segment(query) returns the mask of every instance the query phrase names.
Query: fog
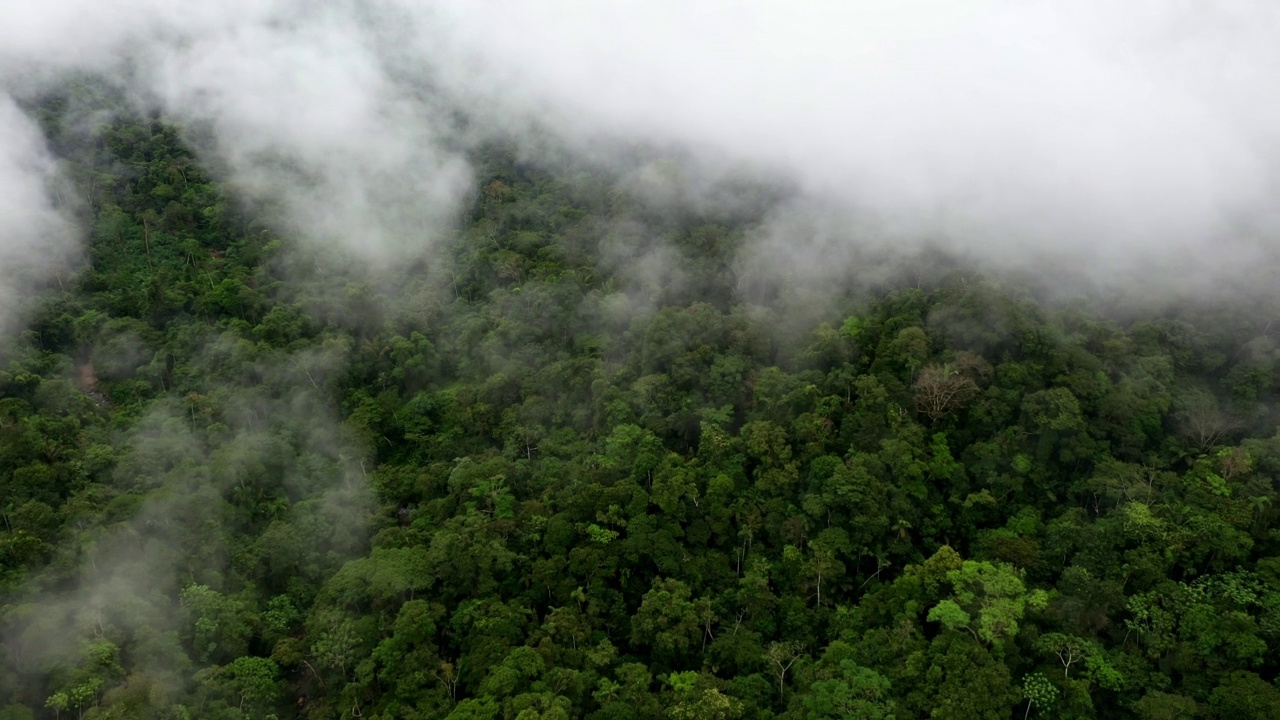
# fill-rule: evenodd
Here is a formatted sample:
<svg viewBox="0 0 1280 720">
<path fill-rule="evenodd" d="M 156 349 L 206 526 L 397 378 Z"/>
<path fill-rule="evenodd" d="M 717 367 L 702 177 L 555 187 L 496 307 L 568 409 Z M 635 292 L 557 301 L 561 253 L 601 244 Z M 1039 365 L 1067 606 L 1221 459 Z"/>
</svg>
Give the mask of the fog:
<svg viewBox="0 0 1280 720">
<path fill-rule="evenodd" d="M 671 141 L 759 164 L 801 185 L 811 214 L 826 208 L 849 230 L 841 242 L 939 243 L 993 264 L 1017 266 L 1046 261 L 1113 282 L 1156 266 L 1182 280 L 1234 272 L 1273 248 L 1280 98 L 1272 91 L 1280 50 L 1272 40 L 1280 28 L 1280 10 L 1264 3 L 952 3 L 918 0 L 903 3 L 696 3 L 495 3 L 483 14 L 471 3 L 451 5 L 449 32 L 483 70 L 463 82 L 493 92 L 490 104 L 523 103 L 528 112 L 553 113 L 566 132 Z M 803 240 L 792 228 L 790 245 Z"/>
<path fill-rule="evenodd" d="M 131 102 L 184 128 L 197 152 L 239 199 L 283 210 L 272 221 L 312 251 L 376 273 L 409 267 L 456 231 L 477 179 L 468 154 L 488 141 L 512 142 L 534 162 L 549 148 L 606 167 L 632 147 L 650 148 L 652 163 L 614 168 L 629 175 L 617 184 L 659 213 L 667 206 L 742 210 L 733 182 L 744 178 L 780 188 L 734 258 L 744 303 L 775 276 L 786 276 L 792 294 L 775 313 L 821 304 L 823 293 L 852 278 L 899 277 L 868 259 L 939 248 L 978 268 L 1023 273 L 1059 290 L 1193 295 L 1268 291 L 1278 264 L 1277 169 L 1280 165 L 1280 5 L 1265 2 L 928 0 L 779 2 L 775 0 L 366 0 L 43 0 L 0 0 L 0 354 L 38 290 L 58 286 L 76 267 L 76 203 L 28 107 L 69 75 L 100 77 L 124 89 Z M 197 401 L 158 403 L 120 446 L 127 448 L 118 482 L 148 482 L 160 488 L 130 523 L 103 530 L 76 589 L 40 598 L 51 611 L 23 637 L 20 649 L 39 661 L 71 653 L 69 637 L 123 606 L 115 622 L 132 632 L 180 625 L 174 592 L 195 581 L 215 583 L 228 550 L 210 542 L 208 577 L 183 576 L 177 555 L 207 539 L 185 532 L 228 504 L 240 466 L 308 465 L 318 473 L 282 469 L 274 478 L 328 534 L 303 539 L 345 558 L 361 546 L 366 492 L 362 453 L 310 371 L 293 368 L 308 359 L 283 353 L 261 363 L 274 397 L 255 379 L 212 380 L 225 341 L 202 347 L 211 396 L 240 411 L 216 448 L 198 445 L 192 430 Z M 599 239 L 602 265 L 643 287 L 686 282 L 679 255 L 637 218 L 620 218 Z M 283 451 L 263 440 L 300 416 L 315 426 Z M 621 292 L 603 302 L 619 329 L 635 309 Z M 320 365 L 341 366 L 340 350 Z"/>
<path fill-rule="evenodd" d="M 647 142 L 683 147 L 714 174 L 748 166 L 799 188 L 804 215 L 822 215 L 823 232 L 797 230 L 795 206 L 759 235 L 790 254 L 817 254 L 802 265 L 819 265 L 843 244 L 940 245 L 992 265 L 1015 268 L 1050 262 L 1053 268 L 1121 284 L 1158 270 L 1163 282 L 1212 283 L 1265 260 L 1274 251 L 1276 165 L 1280 148 L 1280 97 L 1272 90 L 1280 62 L 1280 9 L 1263 2 L 1018 3 L 996 0 L 958 4 L 934 0 L 789 3 L 708 1 L 598 3 L 585 0 L 385 0 L 369 3 L 278 0 L 174 3 L 138 0 L 106 6 L 81 0 L 6 7 L 0 27 L 0 78 L 15 91 L 28 92 L 69 69 L 106 73 L 131 85 L 139 102 L 213 129 L 216 155 L 243 193 L 283 200 L 293 228 L 304 237 L 346 249 L 372 264 L 390 265 L 449 231 L 471 181 L 464 153 L 479 140 L 547 132 L 585 153 L 612 144 Z M 14 179 L 38 199 L 45 169 Z M 25 154 L 39 141 L 29 132 L 15 135 Z"/>
<path fill-rule="evenodd" d="M 265 354 L 255 362 L 233 364 L 254 379 L 226 375 L 227 357 L 237 351 L 234 337 L 212 335 L 202 339 L 199 369 L 205 390 L 184 397 L 159 399 L 108 447 L 98 446 L 116 461 L 110 482 L 123 496 L 145 490 L 146 497 L 116 518 L 107 513 L 98 525 L 80 528 L 80 541 L 66 549 L 80 564 L 75 584 L 52 580 L 66 568 L 52 562 L 46 576 L 32 580 L 27 589 L 36 591 L 9 609 L 18 629 L 3 640 L 13 664 L 31 676 L 77 662 L 93 639 L 126 637 L 143 649 L 134 661 L 154 693 L 174 693 L 193 669 L 178 643 L 179 630 L 191 624 L 176 600 L 180 590 L 200 583 L 224 588 L 233 554 L 268 571 L 302 577 L 335 571 L 343 559 L 360 554 L 366 541 L 371 494 L 361 459 L 367 451 L 333 414 L 328 395 L 320 391 L 341 369 L 342 353 L 336 350 Z M 274 508 L 275 519 L 253 547 L 233 547 L 219 525 L 237 510 L 237 497 L 248 488 L 268 487 L 289 501 Z M 200 431 L 213 415 L 224 421 L 215 432 Z"/>
<path fill-rule="evenodd" d="M 37 289 L 47 274 L 57 279 L 59 270 L 68 266 L 74 254 L 74 234 L 71 224 L 54 204 L 59 190 L 55 162 L 50 156 L 37 128 L 19 109 L 12 98 L 0 91 L 0 352 L 5 348 L 4 338 L 14 330 L 30 294 Z"/>
</svg>

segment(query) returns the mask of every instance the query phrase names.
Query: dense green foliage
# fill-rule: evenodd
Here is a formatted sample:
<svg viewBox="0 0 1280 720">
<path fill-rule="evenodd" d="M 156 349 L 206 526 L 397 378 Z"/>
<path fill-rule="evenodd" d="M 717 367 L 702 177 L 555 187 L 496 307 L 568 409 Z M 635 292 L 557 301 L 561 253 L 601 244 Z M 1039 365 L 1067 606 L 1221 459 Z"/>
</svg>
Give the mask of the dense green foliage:
<svg viewBox="0 0 1280 720">
<path fill-rule="evenodd" d="M 67 97 L 45 103 L 42 122 L 82 196 L 90 262 L 48 297 L 0 369 L 0 621 L 4 635 L 0 718 L 772 718 L 1280 718 L 1280 539 L 1277 535 L 1279 332 L 1255 312 L 1188 310 L 1120 323 L 1039 302 L 993 282 L 942 272 L 918 286 L 835 289 L 823 323 L 796 328 L 784 279 L 741 300 L 744 269 L 733 260 L 746 220 L 647 207 L 601 170 L 531 168 L 496 148 L 479 155 L 476 201 L 460 228 L 394 281 L 343 268 L 340 251 L 303 245 L 274 230 L 272 207 L 239 207 L 161 120 L 118 113 L 86 140 L 70 123 Z"/>
</svg>

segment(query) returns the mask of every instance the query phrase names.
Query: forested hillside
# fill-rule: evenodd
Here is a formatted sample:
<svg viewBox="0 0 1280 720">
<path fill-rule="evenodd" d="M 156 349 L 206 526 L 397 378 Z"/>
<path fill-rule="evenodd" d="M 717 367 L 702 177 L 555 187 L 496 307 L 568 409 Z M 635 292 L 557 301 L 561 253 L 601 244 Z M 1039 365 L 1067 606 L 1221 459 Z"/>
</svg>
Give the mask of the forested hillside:
<svg viewBox="0 0 1280 720">
<path fill-rule="evenodd" d="M 85 86 L 41 101 L 37 114 L 73 185 L 64 202 L 85 221 L 86 266 L 49 287 L 0 361 L 0 718 L 686 719 L 1280 718 L 1280 542 L 1277 305 L 1249 301 L 1107 316 L 1089 306 L 1042 302 L 1013 283 L 929 261 L 825 290 L 826 305 L 802 305 L 804 277 L 761 279 L 734 252 L 761 214 L 656 205 L 598 165 L 535 166 L 502 145 L 477 152 L 474 199 L 457 229 L 393 272 L 363 269 L 336 249 L 298 241 L 267 204 L 249 204 L 189 149 L 200 137 Z"/>
</svg>

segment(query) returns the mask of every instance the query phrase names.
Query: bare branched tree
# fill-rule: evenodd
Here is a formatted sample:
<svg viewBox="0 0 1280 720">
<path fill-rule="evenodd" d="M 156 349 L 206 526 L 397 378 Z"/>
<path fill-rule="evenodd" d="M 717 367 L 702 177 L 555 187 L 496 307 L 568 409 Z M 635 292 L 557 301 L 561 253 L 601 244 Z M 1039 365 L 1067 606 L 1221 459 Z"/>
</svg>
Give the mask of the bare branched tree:
<svg viewBox="0 0 1280 720">
<path fill-rule="evenodd" d="M 779 678 L 779 688 L 780 696 L 784 694 L 785 678 L 789 670 L 804 653 L 804 644 L 793 641 L 775 642 L 769 644 L 765 657 L 773 663 L 775 675 Z"/>
<path fill-rule="evenodd" d="M 923 368 L 916 380 L 914 397 L 917 410 L 935 422 L 964 406 L 979 393 L 979 388 L 973 377 L 951 364 L 932 364 Z"/>
<path fill-rule="evenodd" d="M 1185 405 L 1181 413 L 1181 428 L 1183 436 L 1195 447 L 1203 453 L 1220 444 L 1233 433 L 1242 428 L 1240 421 L 1228 413 L 1222 411 L 1216 398 L 1207 392 L 1195 392 L 1185 401 Z"/>
</svg>

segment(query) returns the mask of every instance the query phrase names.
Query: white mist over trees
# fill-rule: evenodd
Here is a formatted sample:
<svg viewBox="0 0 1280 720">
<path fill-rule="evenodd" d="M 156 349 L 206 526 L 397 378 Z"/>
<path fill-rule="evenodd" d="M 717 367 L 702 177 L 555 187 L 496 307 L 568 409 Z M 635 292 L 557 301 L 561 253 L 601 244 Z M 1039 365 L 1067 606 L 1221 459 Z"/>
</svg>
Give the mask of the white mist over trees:
<svg viewBox="0 0 1280 720">
<path fill-rule="evenodd" d="M 0 88 L 0 355 L 5 348 L 7 336 L 15 329 L 19 309 L 28 304 L 29 294 L 39 289 L 46 276 L 68 271 L 75 253 L 74 232 L 71 224 L 54 203 L 60 186 L 55 163 L 50 156 L 38 129 Z"/>
<path fill-rule="evenodd" d="M 1280 11 L 1265 2 L 1194 3 L 834 2 L 597 3 L 567 0 L 452 2 L 389 0 L 369 3 L 262 0 L 173 4 L 142 0 L 113 5 L 59 0 L 7 11 L 0 30 L 0 78 L 25 89 L 61 70 L 99 71 L 125 79 L 140 100 L 212 131 L 214 152 L 247 194 L 283 200 L 296 229 L 382 265 L 430 242 L 452 225 L 469 176 L 459 151 L 490 136 L 549 131 L 585 151 L 604 141 L 672 143 L 707 157 L 701 171 L 724 174 L 745 164 L 799 187 L 806 216 L 829 215 L 841 229 L 836 245 L 885 241 L 908 248 L 927 242 L 1008 267 L 1040 262 L 1113 281 L 1159 273 L 1173 283 L 1234 276 L 1274 255 L 1276 169 L 1280 154 L 1280 102 L 1269 89 L 1280 66 Z M 792 225 L 780 242 L 794 254 L 832 252 Z"/>
<path fill-rule="evenodd" d="M 50 0 L 0 6 L 0 719 L 262 719 L 821 720 L 835 716 L 956 718 L 1275 718 L 1280 711 L 1280 365 L 1276 190 L 1280 11 L 1260 2 L 870 2 L 499 0 Z"/>
<path fill-rule="evenodd" d="M 557 114 L 552 127 L 676 142 L 761 164 L 797 181 L 807 194 L 853 212 L 866 231 L 906 244 L 931 240 L 1011 266 L 1045 257 L 1105 276 L 1168 264 L 1185 279 L 1193 272 L 1228 272 L 1258 256 L 1260 241 L 1273 248 L 1276 167 L 1280 156 L 1280 102 L 1270 90 L 1280 59 L 1273 37 L 1280 31 L 1280 14 L 1267 3 L 948 3 L 925 0 L 901 3 L 495 3 L 480 13 L 471 2 L 451 5 L 456 45 L 494 72 L 462 80 L 465 86 L 492 90 L 491 103 L 515 98 Z"/>
</svg>

